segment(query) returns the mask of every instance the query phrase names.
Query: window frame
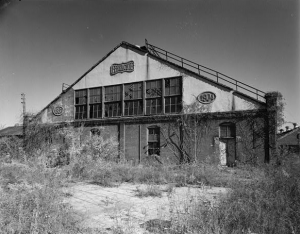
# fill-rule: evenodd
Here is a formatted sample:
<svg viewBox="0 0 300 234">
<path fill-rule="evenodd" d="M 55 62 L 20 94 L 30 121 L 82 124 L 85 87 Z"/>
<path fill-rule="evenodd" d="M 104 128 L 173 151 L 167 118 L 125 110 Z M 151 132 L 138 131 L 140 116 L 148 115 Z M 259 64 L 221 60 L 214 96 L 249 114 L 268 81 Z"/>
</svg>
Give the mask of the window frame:
<svg viewBox="0 0 300 234">
<path fill-rule="evenodd" d="M 102 101 L 103 103 L 102 96 L 102 88 L 100 87 L 96 87 L 94 88 L 90 88 L 88 94 L 89 92 L 89 100 L 88 98 L 89 104 L 89 119 L 94 119 L 101 118 L 102 116 Z M 100 91 L 98 95 L 97 96 L 97 92 L 96 95 L 91 91 L 95 91 L 93 90 L 98 90 Z M 99 97 L 99 102 L 98 100 L 95 102 L 91 100 L 95 97 Z M 97 107 L 98 107 L 98 111 L 96 111 L 97 115 L 95 117 L 94 115 L 95 111 L 94 108 Z"/>
<path fill-rule="evenodd" d="M 222 138 L 235 138 L 236 136 L 236 127 L 235 123 L 225 122 L 226 123 L 221 123 L 219 126 L 219 137 Z M 226 134 L 224 135 L 221 133 L 224 132 L 222 129 L 222 128 L 224 129 L 225 127 Z"/>
<path fill-rule="evenodd" d="M 136 116 L 143 115 L 144 111 L 143 98 L 144 83 L 141 81 L 142 82 L 138 82 L 128 83 L 124 84 L 124 99 L 123 97 L 124 103 L 124 116 Z M 128 89 L 130 91 L 127 91 L 127 85 L 128 86 L 132 86 L 133 84 L 133 90 Z M 129 98 L 128 100 L 127 96 L 129 96 L 132 95 L 132 98 Z M 129 105 L 132 103 L 132 106 Z M 136 85 L 137 87 L 137 88 L 135 87 Z M 136 114 L 135 112 L 136 109 Z"/>
<path fill-rule="evenodd" d="M 74 107 L 74 119 L 77 120 L 87 119 L 88 117 L 88 89 L 82 89 L 78 90 L 75 90 Z M 78 113 L 77 109 L 80 109 L 82 106 L 83 110 L 84 111 L 79 111 L 79 113 L 83 113 L 83 114 L 82 118 L 76 118 L 76 117 Z M 84 90 L 85 92 L 85 96 L 81 96 L 77 97 L 77 93 L 83 92 Z M 81 98 L 82 98 L 85 97 L 85 102 L 81 103 L 80 97 Z M 79 98 L 78 103 L 77 102 L 76 98 Z"/>
<path fill-rule="evenodd" d="M 155 80 L 152 80 L 146 81 L 145 86 L 146 84 L 145 100 L 145 115 L 158 115 L 163 114 L 164 110 L 163 109 L 163 79 L 159 79 Z M 155 110 L 153 113 L 152 110 Z"/>
<path fill-rule="evenodd" d="M 165 89 L 164 95 L 165 109 L 165 114 L 177 114 L 181 112 L 182 110 L 182 78 L 180 77 L 173 77 L 171 78 L 165 78 Z M 176 81 L 177 79 L 177 85 L 171 85 L 175 79 Z M 175 93 L 171 93 L 171 89 L 173 88 L 176 90 Z M 175 111 L 172 111 L 172 108 L 174 105 Z M 172 98 L 173 100 L 175 99 L 174 103 L 172 105 Z M 168 89 L 167 90 L 167 85 L 169 85 Z M 166 110 L 169 109 L 169 111 Z M 168 106 L 167 104 L 168 102 Z"/>
<path fill-rule="evenodd" d="M 178 76 L 174 77 L 171 77 L 142 81 L 103 86 L 75 90 L 74 95 L 74 120 L 91 119 L 98 119 L 118 117 L 143 116 L 156 115 L 165 115 L 177 114 L 182 111 L 182 84 L 183 80 L 182 76 Z M 134 90 L 128 91 L 128 87 L 132 85 Z M 128 98 L 127 93 L 132 94 L 132 98 Z M 171 82 L 177 80 L 174 84 L 173 86 Z M 170 86 L 166 86 L 166 83 L 170 83 Z M 113 90 L 115 86 L 117 90 Z M 112 87 L 113 91 L 109 91 Z M 171 89 L 175 90 L 172 93 Z"/>
<path fill-rule="evenodd" d="M 104 116 L 105 118 L 116 117 L 122 116 L 122 95 L 123 97 L 122 90 L 122 84 L 116 84 L 118 85 L 114 85 L 104 86 Z M 113 92 L 112 93 L 108 93 L 107 91 L 109 88 L 113 88 Z M 119 88 L 119 92 L 115 92 L 114 88 L 116 88 L 114 87 Z M 112 107 L 112 115 L 109 115 L 110 111 L 110 107 Z M 113 99 L 111 100 L 107 100 L 108 97 L 113 97 Z M 114 95 L 116 95 L 116 99 L 115 97 Z M 116 113 L 116 114 L 113 113 L 117 112 Z M 115 110 L 116 108 L 116 112 Z"/>
<path fill-rule="evenodd" d="M 150 126 L 146 129 L 148 130 L 147 135 L 147 147 L 148 145 L 147 152 L 148 156 L 155 155 L 153 154 L 160 155 L 161 151 L 160 153 L 160 127 L 158 126 Z M 150 136 L 153 135 L 157 136 L 154 139 Z M 150 147 L 150 145 L 155 145 L 156 143 L 156 147 Z M 150 134 L 153 130 L 154 134 Z M 150 153 L 151 152 L 153 153 Z"/>
</svg>

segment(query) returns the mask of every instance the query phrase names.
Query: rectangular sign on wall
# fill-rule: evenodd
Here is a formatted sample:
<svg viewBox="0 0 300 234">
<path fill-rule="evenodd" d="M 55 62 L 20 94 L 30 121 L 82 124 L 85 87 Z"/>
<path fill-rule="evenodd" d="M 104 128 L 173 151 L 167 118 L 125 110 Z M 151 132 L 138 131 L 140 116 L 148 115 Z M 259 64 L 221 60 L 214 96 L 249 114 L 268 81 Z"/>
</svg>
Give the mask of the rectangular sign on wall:
<svg viewBox="0 0 300 234">
<path fill-rule="evenodd" d="M 133 72 L 134 70 L 134 61 L 131 61 L 127 62 L 119 64 L 112 64 L 110 68 L 110 75 L 114 75 L 118 73 L 129 72 Z"/>
</svg>

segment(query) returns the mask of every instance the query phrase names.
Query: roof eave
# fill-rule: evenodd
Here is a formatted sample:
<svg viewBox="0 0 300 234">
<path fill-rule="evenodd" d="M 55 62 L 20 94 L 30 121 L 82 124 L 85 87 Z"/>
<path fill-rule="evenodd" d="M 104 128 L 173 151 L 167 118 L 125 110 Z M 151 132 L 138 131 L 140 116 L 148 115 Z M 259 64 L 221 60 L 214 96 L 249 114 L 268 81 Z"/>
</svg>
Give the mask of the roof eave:
<svg viewBox="0 0 300 234">
<path fill-rule="evenodd" d="M 265 105 L 266 105 L 266 103 L 257 99 L 254 98 L 246 94 L 236 90 L 232 88 L 221 83 L 219 83 L 205 76 L 200 75 L 197 73 L 184 67 L 182 67 L 177 64 L 173 63 L 158 56 L 151 54 L 153 53 L 148 53 L 148 56 L 152 57 L 159 60 L 164 63 L 174 66 L 187 72 L 191 73 L 196 76 L 206 80 L 224 88 L 229 89 L 227 90 L 233 91 L 238 94 L 245 97 L 250 99 L 260 104 Z"/>
<path fill-rule="evenodd" d="M 65 93 L 71 89 L 76 84 L 82 79 L 90 72 L 102 62 L 110 55 L 120 47 L 123 45 L 127 47 L 130 47 L 138 50 L 145 53 L 148 52 L 144 50 L 127 42 L 123 41 L 120 44 L 115 47 L 108 53 L 103 57 L 96 63 L 87 71 L 82 75 L 73 83 L 66 89 L 61 93 L 54 99 L 45 107 L 34 116 L 32 120 L 36 118 L 52 104 L 56 101 Z"/>
</svg>

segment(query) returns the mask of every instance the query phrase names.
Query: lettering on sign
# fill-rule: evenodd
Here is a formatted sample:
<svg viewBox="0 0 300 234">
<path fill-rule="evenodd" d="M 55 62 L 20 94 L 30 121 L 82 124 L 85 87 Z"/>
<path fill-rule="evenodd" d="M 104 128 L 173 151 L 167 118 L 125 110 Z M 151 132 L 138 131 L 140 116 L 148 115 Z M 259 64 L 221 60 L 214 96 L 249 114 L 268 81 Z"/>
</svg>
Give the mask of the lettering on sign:
<svg viewBox="0 0 300 234">
<path fill-rule="evenodd" d="M 129 72 L 133 72 L 134 70 L 134 61 L 129 61 L 129 62 L 118 64 L 112 64 L 110 68 L 110 75 L 114 75 L 118 73 Z"/>
<path fill-rule="evenodd" d="M 52 109 L 52 113 L 56 116 L 58 116 L 62 115 L 63 111 L 63 107 L 61 106 L 57 106 Z"/>
<path fill-rule="evenodd" d="M 216 98 L 216 97 L 215 93 L 208 91 L 206 92 L 204 92 L 198 95 L 197 99 L 200 103 L 205 104 L 209 104 L 213 102 Z"/>
</svg>

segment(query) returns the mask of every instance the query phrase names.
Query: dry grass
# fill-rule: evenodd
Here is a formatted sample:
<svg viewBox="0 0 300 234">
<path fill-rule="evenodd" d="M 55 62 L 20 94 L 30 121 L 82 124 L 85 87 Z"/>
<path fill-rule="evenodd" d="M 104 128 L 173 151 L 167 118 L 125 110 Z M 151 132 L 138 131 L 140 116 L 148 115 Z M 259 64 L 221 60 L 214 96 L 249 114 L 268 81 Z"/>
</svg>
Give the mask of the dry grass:
<svg viewBox="0 0 300 234">
<path fill-rule="evenodd" d="M 204 163 L 183 165 L 142 166 L 144 165 L 133 166 L 127 163 L 115 161 L 116 147 L 112 139 L 104 143 L 100 139 L 94 138 L 92 143 L 78 149 L 70 147 L 67 152 L 70 156 L 69 165 L 56 169 L 45 168 L 44 162 L 47 155 L 40 154 L 36 157 L 29 157 L 34 161 L 21 164 L 5 164 L 0 162 L 0 233 L 78 233 L 79 230 L 73 217 L 71 208 L 62 203 L 63 197 L 60 190 L 65 180 L 81 181 L 86 180 L 105 186 L 116 186 L 124 182 L 139 183 L 145 183 L 147 188 L 137 188 L 137 196 L 161 196 L 162 192 L 157 185 L 170 183 L 174 186 L 216 186 L 229 187 L 233 190 L 229 195 L 215 204 L 205 202 L 200 199 L 187 197 L 185 204 L 172 203 L 171 210 L 171 218 L 168 222 L 168 228 L 163 230 L 156 226 L 155 233 L 170 233 L 174 234 L 189 233 L 262 233 L 300 233 L 300 174 L 299 170 L 300 160 L 298 156 L 282 161 L 281 166 L 264 165 L 260 167 L 245 165 L 232 169 Z M 114 233 L 126 233 L 130 228 L 123 229 L 119 227 L 113 230 Z M 95 233 L 95 230 L 81 230 L 82 233 Z M 173 190 L 171 186 L 168 190 L 168 195 L 172 194 Z M 184 212 L 176 206 L 184 206 Z M 97 146 L 99 142 L 103 144 L 103 148 Z"/>
<path fill-rule="evenodd" d="M 97 160 L 92 160 L 80 166 L 85 169 L 78 173 L 71 163 L 70 165 L 59 169 L 47 169 L 41 165 L 27 164 L 1 164 L 0 169 L 0 182 L 1 186 L 0 205 L 0 227 L 3 233 L 78 233 L 75 221 L 72 217 L 72 210 L 61 202 L 64 196 L 59 191 L 63 185 L 62 181 L 72 178 L 78 180 L 91 180 L 105 186 L 117 185 L 123 182 L 145 183 L 147 187 L 137 187 L 137 196 L 144 197 L 148 196 L 161 197 L 163 191 L 159 188 L 159 184 L 172 183 L 166 190 L 171 195 L 174 186 L 193 185 L 227 186 L 232 188 L 232 192 L 216 204 L 204 202 L 200 199 L 187 197 L 184 206 L 184 211 L 176 212 L 177 208 L 184 205 L 173 202 L 170 211 L 172 215 L 169 229 L 160 230 L 159 226 L 148 230 L 155 230 L 159 233 L 242 233 L 300 233 L 300 227 L 300 182 L 299 163 L 294 163 L 298 158 L 285 161 L 278 167 L 268 165 L 258 168 L 247 166 L 233 169 L 219 168 L 215 166 L 202 164 L 183 165 L 179 167 L 172 166 L 148 167 L 140 165 L 134 167 L 128 164 Z M 114 233 L 127 233 L 122 228 L 113 229 Z M 90 230 L 83 233 L 94 233 Z"/>
<path fill-rule="evenodd" d="M 285 161 L 281 167 L 275 167 L 271 165 L 266 165 L 262 168 L 253 170 L 254 173 L 260 170 L 260 174 L 265 176 L 258 177 L 254 174 L 248 176 L 256 179 L 251 181 L 237 180 L 232 186 L 232 191 L 228 197 L 224 198 L 216 205 L 208 203 L 204 203 L 200 200 L 192 200 L 188 206 L 188 212 L 182 213 L 173 213 L 172 231 L 169 233 L 227 233 L 268 233 L 272 234 L 287 233 L 300 233 L 300 181 L 299 164 L 297 165 L 294 160 L 289 161 Z"/>
<path fill-rule="evenodd" d="M 48 170 L 40 166 L 30 167 L 27 165 L 2 165 L 0 167 L 0 227 L 1 233 L 77 233 L 76 223 L 72 216 L 70 207 L 62 203 L 62 196 L 59 189 L 61 187 L 60 176 L 55 170 Z"/>
<path fill-rule="evenodd" d="M 147 196 L 156 197 L 161 197 L 162 195 L 162 191 L 158 185 L 148 184 L 147 184 L 145 188 L 143 188 L 139 186 L 136 189 L 136 196 L 141 197 L 149 197 Z"/>
<path fill-rule="evenodd" d="M 167 184 L 172 183 L 178 186 L 196 185 L 200 186 L 204 185 L 222 187 L 230 187 L 234 184 L 236 180 L 246 180 L 253 179 L 253 174 L 256 177 L 260 176 L 261 172 L 253 168 L 229 169 L 220 168 L 217 166 L 203 163 L 199 164 L 180 165 L 145 166 L 141 165 L 133 166 L 125 162 L 118 163 L 100 159 L 94 160 L 90 157 L 85 155 L 80 155 L 80 162 L 73 163 L 71 160 L 70 165 L 62 169 L 69 175 L 69 178 L 76 181 L 89 180 L 96 184 L 104 186 L 116 186 L 124 182 L 137 183 Z"/>
</svg>

